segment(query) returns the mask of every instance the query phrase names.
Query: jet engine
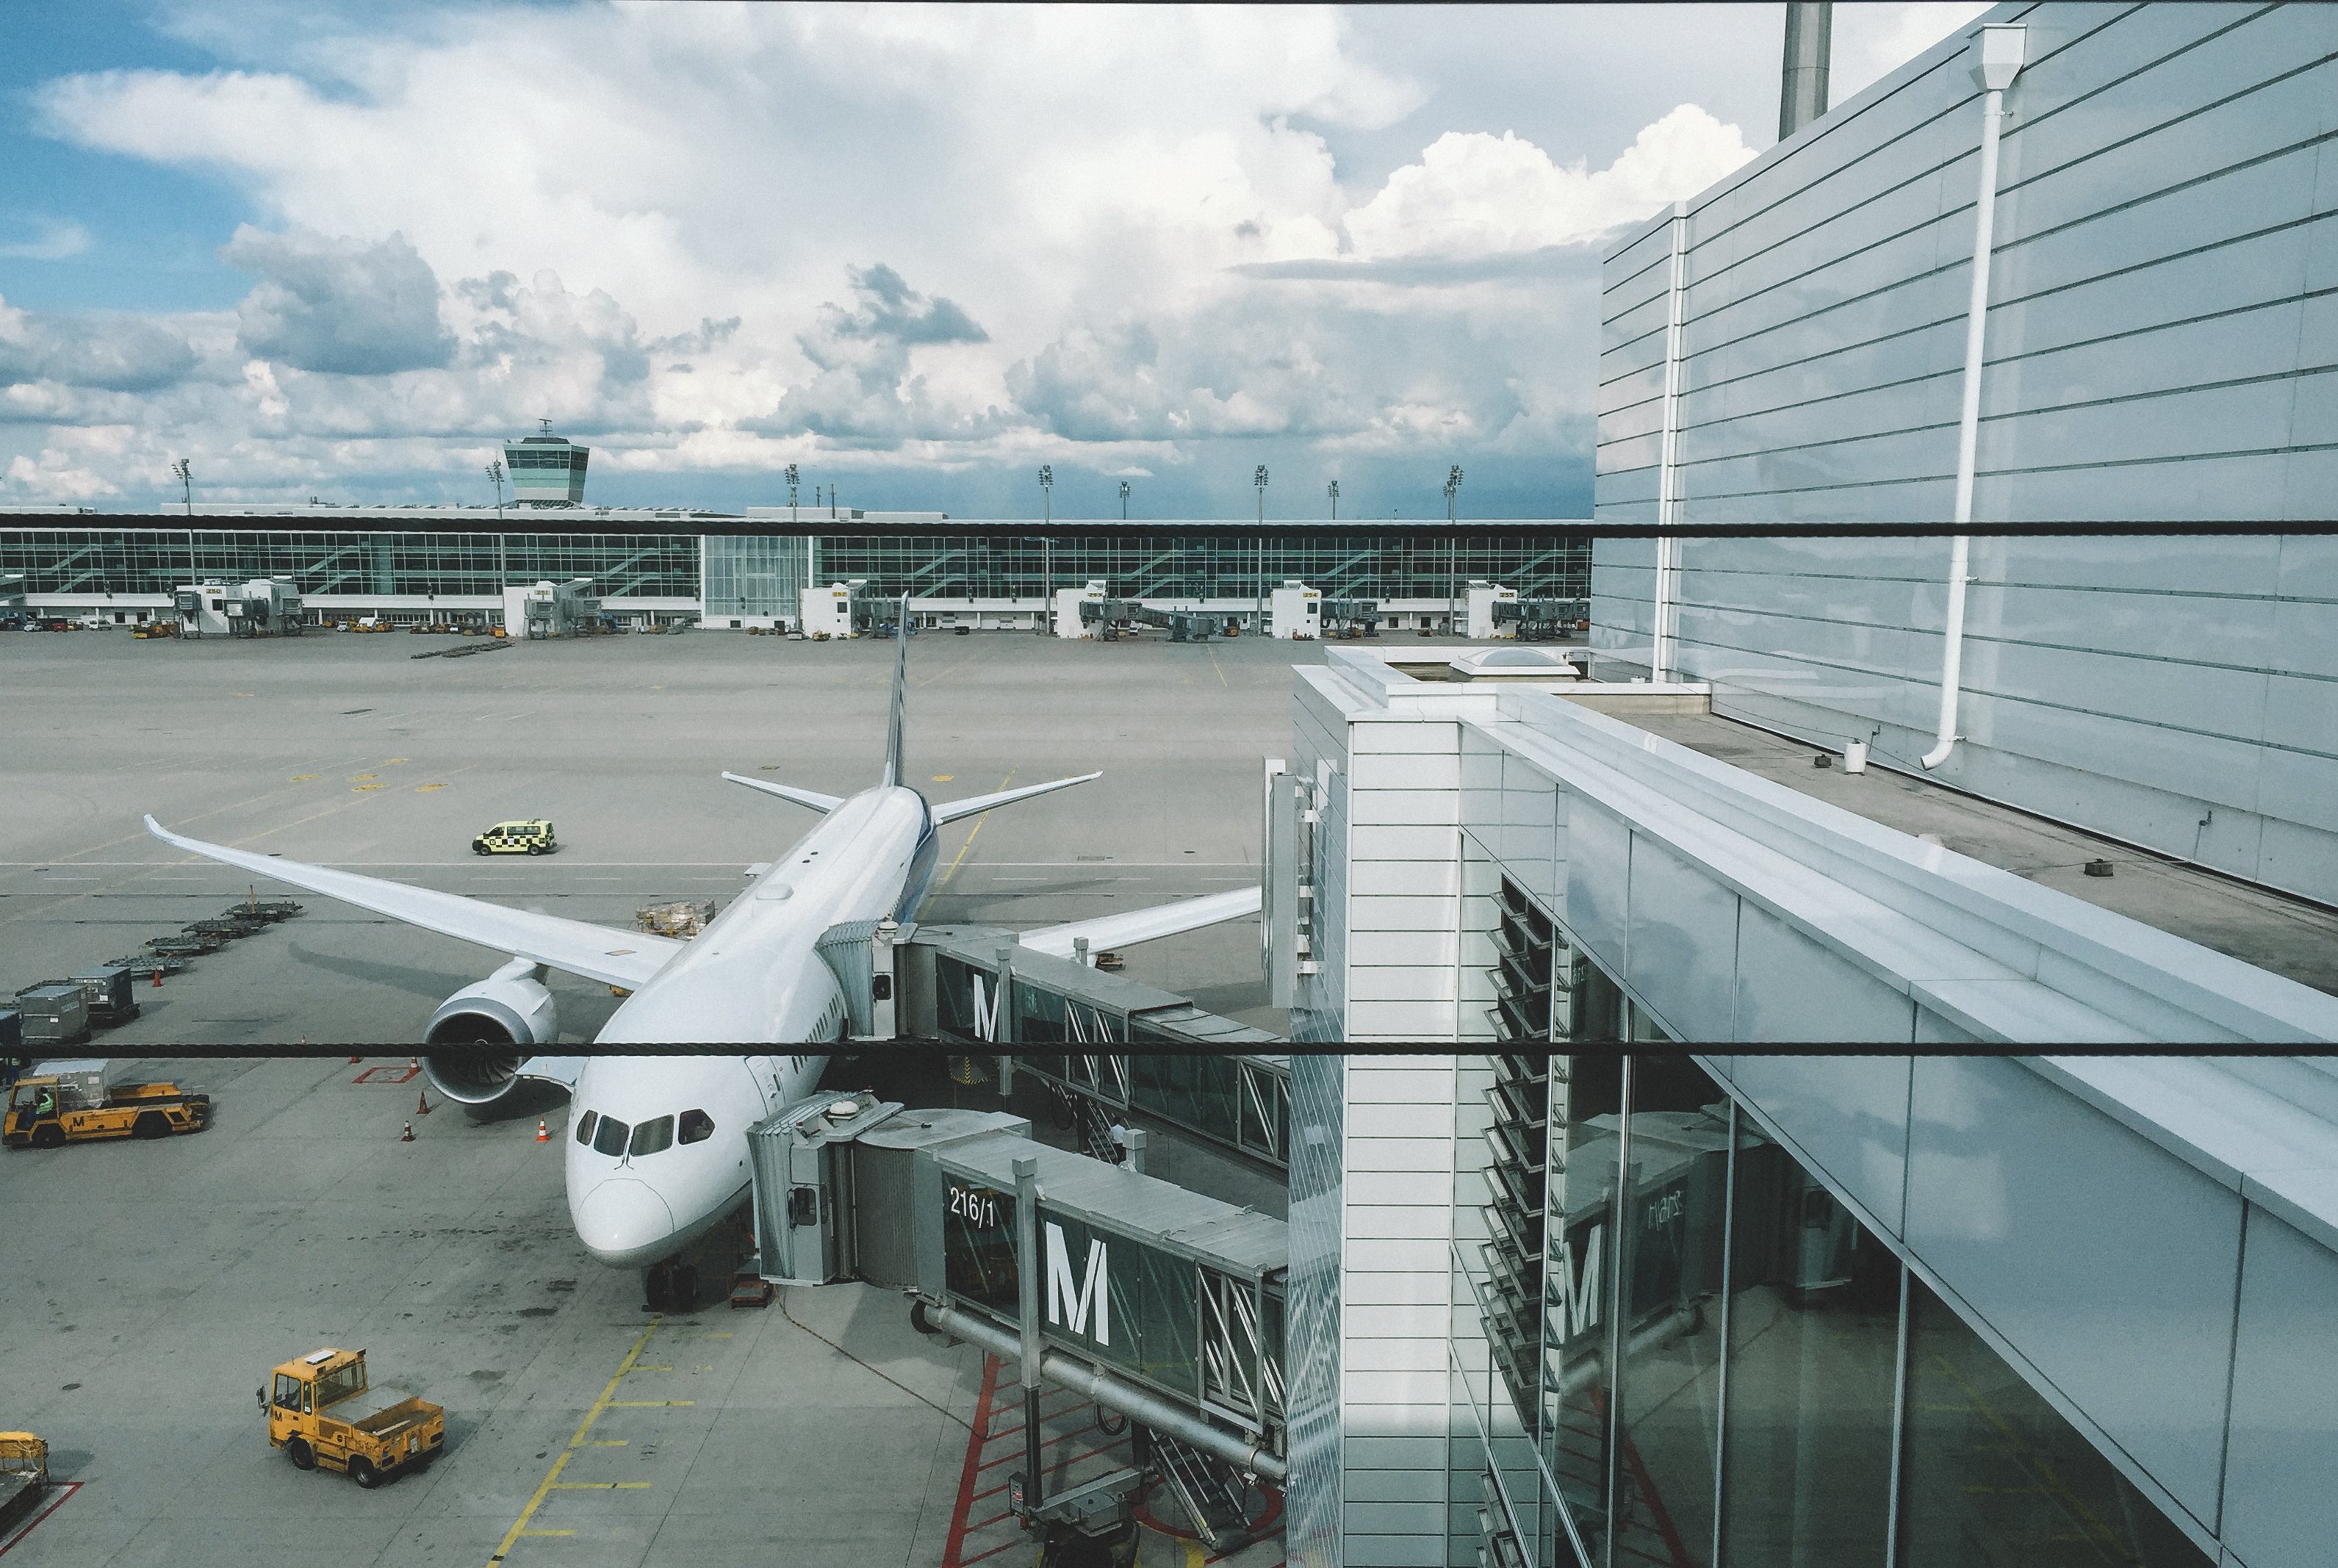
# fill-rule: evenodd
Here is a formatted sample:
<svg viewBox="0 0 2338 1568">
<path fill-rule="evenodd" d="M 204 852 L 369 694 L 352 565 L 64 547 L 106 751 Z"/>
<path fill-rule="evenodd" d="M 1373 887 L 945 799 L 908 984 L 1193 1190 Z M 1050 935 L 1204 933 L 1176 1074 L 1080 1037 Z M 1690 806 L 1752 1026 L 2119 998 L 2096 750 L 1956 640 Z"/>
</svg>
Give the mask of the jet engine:
<svg viewBox="0 0 2338 1568">
<path fill-rule="evenodd" d="M 445 1098 L 475 1109 L 509 1110 L 503 1102 L 521 1083 L 516 1072 L 525 1058 L 558 1041 L 557 1005 L 543 981 L 545 968 L 527 960 L 516 960 L 448 998 L 434 1014 L 425 1033 L 425 1073 L 430 1083 Z"/>
</svg>

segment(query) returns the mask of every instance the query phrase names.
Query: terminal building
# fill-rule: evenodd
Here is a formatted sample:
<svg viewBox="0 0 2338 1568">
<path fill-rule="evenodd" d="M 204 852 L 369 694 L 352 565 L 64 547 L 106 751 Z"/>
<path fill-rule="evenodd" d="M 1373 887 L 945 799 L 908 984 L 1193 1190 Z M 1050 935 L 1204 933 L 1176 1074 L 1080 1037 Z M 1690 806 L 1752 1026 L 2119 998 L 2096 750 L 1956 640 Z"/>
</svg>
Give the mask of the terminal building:
<svg viewBox="0 0 2338 1568">
<path fill-rule="evenodd" d="M 1617 239 L 1606 255 L 1588 668 L 1496 683 L 1384 647 L 1335 646 L 1296 675 L 1293 741 L 1267 780 L 1269 956 L 1297 1038 L 1435 1054 L 1292 1056 L 1288 1309 L 1290 1561 L 1312 1564 L 2142 1564 L 2305 1568 L 2338 1542 L 2338 1073 L 2324 1055 L 2338 1028 L 2338 545 L 2323 528 L 2338 489 L 2337 14 L 2328 6 L 2003 5 L 1705 191 Z"/>
</svg>

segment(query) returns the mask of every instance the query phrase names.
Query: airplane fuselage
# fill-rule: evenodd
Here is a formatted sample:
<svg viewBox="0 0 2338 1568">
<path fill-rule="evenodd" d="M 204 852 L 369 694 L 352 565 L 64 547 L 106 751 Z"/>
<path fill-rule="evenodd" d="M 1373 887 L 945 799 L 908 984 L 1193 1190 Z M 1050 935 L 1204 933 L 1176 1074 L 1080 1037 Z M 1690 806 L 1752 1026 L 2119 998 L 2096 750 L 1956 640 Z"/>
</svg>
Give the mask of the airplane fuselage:
<svg viewBox="0 0 2338 1568">
<path fill-rule="evenodd" d="M 599 1045 L 761 1041 L 801 1051 L 844 1037 L 850 1018 L 842 989 L 815 945 L 829 929 L 849 922 L 913 917 L 933 878 L 937 843 L 928 804 L 912 789 L 882 785 L 840 802 L 613 1014 L 595 1040 Z M 735 1210 L 751 1186 L 746 1132 L 757 1121 L 816 1088 L 828 1058 L 818 1054 L 588 1056 L 574 1090 L 565 1171 L 569 1209 L 580 1240 L 597 1259 L 617 1267 L 647 1264 L 683 1250 Z"/>
</svg>

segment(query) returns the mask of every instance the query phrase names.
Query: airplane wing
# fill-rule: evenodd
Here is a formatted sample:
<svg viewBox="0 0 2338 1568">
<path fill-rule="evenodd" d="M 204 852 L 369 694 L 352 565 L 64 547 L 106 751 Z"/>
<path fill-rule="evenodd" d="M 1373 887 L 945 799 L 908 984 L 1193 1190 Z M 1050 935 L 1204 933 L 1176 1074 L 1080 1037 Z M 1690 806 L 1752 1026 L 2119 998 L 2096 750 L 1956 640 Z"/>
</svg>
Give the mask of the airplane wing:
<svg viewBox="0 0 2338 1568">
<path fill-rule="evenodd" d="M 1259 912 L 1262 906 L 1262 888 L 1252 887 L 1149 908 L 1024 932 L 1017 937 L 1021 945 L 1058 956 L 1073 957 L 1075 939 L 1086 937 L 1091 954 L 1184 932 Z"/>
<path fill-rule="evenodd" d="M 170 846 L 477 946 L 609 985 L 635 989 L 647 983 L 684 944 L 673 939 L 506 907 L 479 900 L 192 839 L 166 830 L 149 814 L 143 820 L 150 834 Z"/>
</svg>

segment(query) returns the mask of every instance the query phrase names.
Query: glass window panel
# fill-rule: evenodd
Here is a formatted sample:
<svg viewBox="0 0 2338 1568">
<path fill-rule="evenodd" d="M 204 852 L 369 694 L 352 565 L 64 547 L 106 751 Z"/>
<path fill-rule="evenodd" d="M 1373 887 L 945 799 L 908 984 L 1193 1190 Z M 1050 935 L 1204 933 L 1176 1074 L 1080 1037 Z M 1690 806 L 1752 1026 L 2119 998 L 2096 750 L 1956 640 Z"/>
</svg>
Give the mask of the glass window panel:
<svg viewBox="0 0 2338 1568">
<path fill-rule="evenodd" d="M 631 1139 L 630 1152 L 635 1157 L 663 1152 L 672 1145 L 674 1123 L 673 1115 L 658 1117 L 635 1126 Z"/>
<path fill-rule="evenodd" d="M 1722 1243 L 1726 1197 L 1729 1112 L 1726 1094 L 1692 1061 L 1636 1055 L 1633 1062 L 1627 1223 L 1630 1302 L 1621 1397 L 1626 1417 L 1618 1479 L 1619 1556 L 1636 1553 L 1685 1568 L 1711 1562 L 1721 1346 Z"/>
<path fill-rule="evenodd" d="M 617 1156 L 624 1152 L 630 1129 L 627 1123 L 604 1116 L 601 1121 L 594 1143 L 594 1150 L 604 1155 Z"/>
<path fill-rule="evenodd" d="M 599 1117 L 597 1112 L 586 1111 L 577 1125 L 575 1136 L 578 1144 L 591 1145 Z"/>
<path fill-rule="evenodd" d="M 1904 1568 L 1960 1568 L 1969 1563 L 2019 1563 L 2025 1568 L 2092 1568 L 2110 1564 L 2148 1564 L 2152 1568 L 2208 1568 L 2209 1560 L 1920 1279 L 1911 1279 L 1908 1417 L 1902 1485 L 1901 1563 Z"/>
<path fill-rule="evenodd" d="M 1737 1231 L 1732 1257 L 1730 1389 L 1725 1430 L 1724 1559 L 1731 1563 L 1881 1563 L 1885 1550 L 1901 1269 L 1897 1259 L 1812 1177 L 1741 1117 L 1736 1183 Z"/>
<path fill-rule="evenodd" d="M 945 1178 L 944 1285 L 955 1297 L 1013 1316 L 1019 1311 L 1015 1225 L 1015 1196 L 983 1186 L 965 1184 Z"/>
</svg>

